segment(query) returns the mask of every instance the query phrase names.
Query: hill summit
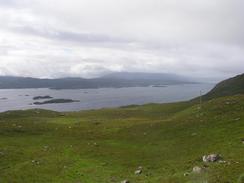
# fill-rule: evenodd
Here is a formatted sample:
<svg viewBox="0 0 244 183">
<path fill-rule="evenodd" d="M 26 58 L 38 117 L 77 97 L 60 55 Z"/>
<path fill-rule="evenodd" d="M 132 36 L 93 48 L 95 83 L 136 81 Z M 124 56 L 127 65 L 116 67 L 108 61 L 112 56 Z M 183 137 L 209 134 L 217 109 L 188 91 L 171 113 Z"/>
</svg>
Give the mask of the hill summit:
<svg viewBox="0 0 244 183">
<path fill-rule="evenodd" d="M 210 92 L 203 96 L 203 100 L 209 100 L 215 98 L 226 96 L 230 96 L 238 94 L 244 94 L 244 74 L 241 74 L 229 79 L 223 81 L 217 84 Z"/>
</svg>

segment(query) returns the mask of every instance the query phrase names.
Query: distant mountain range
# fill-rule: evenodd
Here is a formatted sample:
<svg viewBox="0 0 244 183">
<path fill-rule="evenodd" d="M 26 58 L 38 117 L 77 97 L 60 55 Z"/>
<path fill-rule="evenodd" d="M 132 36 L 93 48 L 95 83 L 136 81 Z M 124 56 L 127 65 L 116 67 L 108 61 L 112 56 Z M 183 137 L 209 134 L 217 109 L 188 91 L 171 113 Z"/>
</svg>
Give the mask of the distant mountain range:
<svg viewBox="0 0 244 183">
<path fill-rule="evenodd" d="M 70 78 L 48 79 L 42 79 L 27 77 L 2 76 L 0 76 L 0 89 L 14 89 L 35 88 L 39 88 L 62 89 L 78 89 L 99 88 L 105 88 L 112 87 L 116 88 L 121 87 L 135 87 L 137 86 L 142 87 L 142 86 L 161 85 L 187 84 L 197 83 L 192 81 L 188 78 L 178 75 L 171 74 L 149 73 L 138 73 L 121 72 L 117 73 L 114 73 L 103 76 L 99 78 L 88 79 L 82 78 Z"/>
</svg>

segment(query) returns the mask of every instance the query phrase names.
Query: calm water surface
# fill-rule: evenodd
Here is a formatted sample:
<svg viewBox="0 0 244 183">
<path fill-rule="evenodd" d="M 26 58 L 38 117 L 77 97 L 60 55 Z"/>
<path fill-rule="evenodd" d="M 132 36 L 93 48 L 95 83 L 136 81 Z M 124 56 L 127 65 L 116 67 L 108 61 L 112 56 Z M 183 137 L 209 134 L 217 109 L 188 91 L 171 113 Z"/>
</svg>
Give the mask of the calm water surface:
<svg viewBox="0 0 244 183">
<path fill-rule="evenodd" d="M 199 95 L 200 89 L 203 94 L 207 92 L 213 88 L 214 84 L 187 84 L 185 85 L 174 85 L 163 87 L 140 87 L 118 88 L 111 88 L 89 89 L 67 90 L 34 89 L 14 89 L 0 90 L 0 112 L 11 110 L 18 110 L 36 108 L 40 108 L 53 110 L 58 111 L 76 111 L 89 109 L 93 109 L 115 107 L 130 105 L 134 104 L 157 103 L 164 103 L 180 101 L 188 100 L 195 97 Z M 80 102 L 61 104 L 33 105 L 33 97 L 41 95 L 48 95 L 56 98 L 69 99 L 80 100 Z"/>
</svg>

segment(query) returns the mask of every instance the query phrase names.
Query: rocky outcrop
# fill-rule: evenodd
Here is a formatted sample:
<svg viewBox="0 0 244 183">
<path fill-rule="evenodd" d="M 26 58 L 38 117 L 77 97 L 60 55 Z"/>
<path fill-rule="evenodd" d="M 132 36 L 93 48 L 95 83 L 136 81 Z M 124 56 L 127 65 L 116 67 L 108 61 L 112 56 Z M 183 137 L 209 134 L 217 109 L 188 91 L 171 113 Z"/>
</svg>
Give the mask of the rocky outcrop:
<svg viewBox="0 0 244 183">
<path fill-rule="evenodd" d="M 211 154 L 207 155 L 204 155 L 202 158 L 203 162 L 215 162 L 221 159 L 220 155 L 216 154 Z"/>
</svg>

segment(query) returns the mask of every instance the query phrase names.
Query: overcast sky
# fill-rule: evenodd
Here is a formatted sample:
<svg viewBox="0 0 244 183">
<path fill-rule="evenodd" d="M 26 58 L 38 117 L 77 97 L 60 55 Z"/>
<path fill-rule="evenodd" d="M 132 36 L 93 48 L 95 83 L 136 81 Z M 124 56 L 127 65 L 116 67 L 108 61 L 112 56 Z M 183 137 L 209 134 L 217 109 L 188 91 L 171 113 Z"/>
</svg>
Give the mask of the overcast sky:
<svg viewBox="0 0 244 183">
<path fill-rule="evenodd" d="M 197 77 L 214 77 L 223 78 L 244 72 L 244 0 L 239 0 L 0 0 L 0 75 L 9 75 L 56 78 L 70 76 L 95 77 L 112 71 L 149 72 L 175 73 Z"/>
</svg>

